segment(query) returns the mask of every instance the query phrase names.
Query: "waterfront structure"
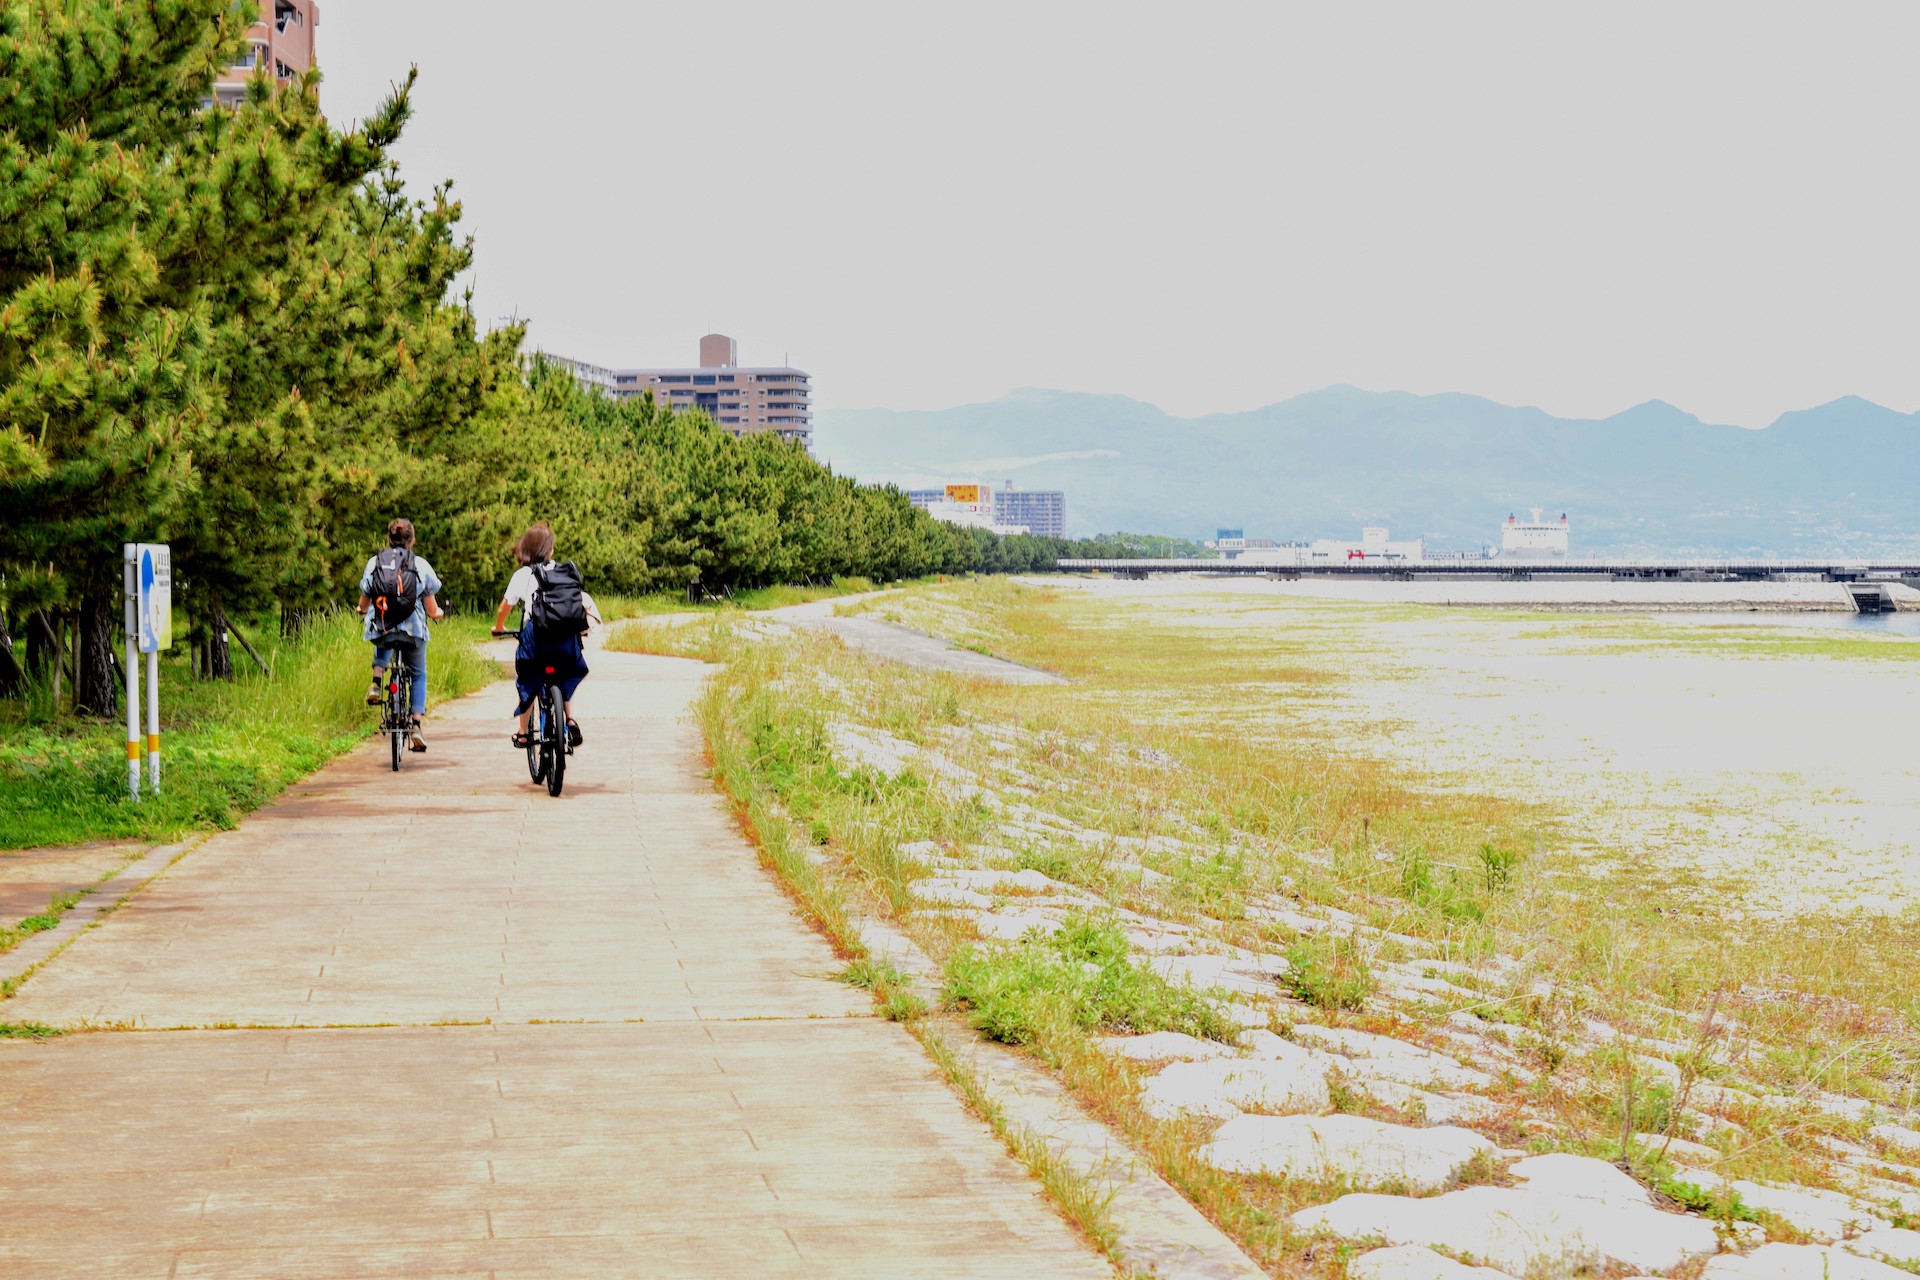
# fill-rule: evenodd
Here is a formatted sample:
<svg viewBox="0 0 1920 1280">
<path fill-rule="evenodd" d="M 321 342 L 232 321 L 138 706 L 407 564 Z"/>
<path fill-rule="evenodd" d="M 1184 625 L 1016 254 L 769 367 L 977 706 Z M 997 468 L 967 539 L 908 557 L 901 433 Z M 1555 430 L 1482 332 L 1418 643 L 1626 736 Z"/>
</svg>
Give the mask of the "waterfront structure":
<svg viewBox="0 0 1920 1280">
<path fill-rule="evenodd" d="M 1533 559 L 1544 558 L 1565 558 L 1569 555 L 1570 537 L 1568 518 L 1564 512 L 1556 522 L 1542 519 L 1542 507 L 1530 508 L 1530 522 L 1520 522 L 1511 514 L 1501 529 L 1500 554 L 1504 557 Z"/>
<path fill-rule="evenodd" d="M 1203 541 L 1201 545 L 1207 549 L 1218 551 L 1224 559 L 1236 559 L 1248 552 L 1274 550 L 1282 545 L 1270 538 L 1246 537 L 1243 528 L 1219 528 L 1214 539 Z M 1307 545 L 1302 543 L 1288 543 L 1288 547 Z"/>
<path fill-rule="evenodd" d="M 1010 479 L 1000 490 L 978 482 L 959 482 L 938 487 L 910 488 L 905 491 L 911 504 L 944 519 L 959 515 L 984 515 L 988 517 L 985 527 L 1052 537 L 1065 538 L 1065 491 L 1018 489 Z M 969 520 L 950 519 L 954 523 L 973 523 Z M 964 510 L 954 511 L 947 509 L 956 505 Z"/>
<path fill-rule="evenodd" d="M 248 47 L 239 60 L 216 76 L 212 100 L 229 108 L 244 99 L 248 82 L 256 76 L 265 76 L 283 84 L 299 77 L 315 65 L 315 31 L 320 17 L 317 0 L 262 0 L 259 19 L 247 32 Z"/>
<path fill-rule="evenodd" d="M 694 367 L 612 369 L 614 397 L 625 400 L 651 391 L 658 403 L 676 410 L 701 410 L 735 436 L 768 432 L 809 445 L 811 436 L 810 375 L 789 366 L 740 367 L 735 339 L 710 333 L 699 340 L 699 364 Z"/>
<path fill-rule="evenodd" d="M 949 524 L 986 529 L 996 534 L 1007 535 L 1034 532 L 1026 523 L 1000 519 L 997 497 L 990 486 L 975 482 L 952 483 L 940 488 L 916 488 L 905 490 L 910 503 L 926 511 L 933 517 Z"/>
<path fill-rule="evenodd" d="M 1245 538 L 1239 539 L 1240 549 L 1227 550 L 1224 557 L 1243 565 L 1261 565 L 1279 568 L 1322 566 L 1355 563 L 1422 563 L 1428 558 L 1424 539 L 1392 540 L 1388 528 L 1381 526 L 1363 527 L 1360 540 L 1319 539 L 1312 542 L 1254 547 Z"/>
<path fill-rule="evenodd" d="M 1009 479 L 1004 486 L 992 494 L 993 521 L 1003 526 L 1024 526 L 1034 535 L 1065 538 L 1065 495 L 1063 491 L 1017 489 Z"/>
</svg>

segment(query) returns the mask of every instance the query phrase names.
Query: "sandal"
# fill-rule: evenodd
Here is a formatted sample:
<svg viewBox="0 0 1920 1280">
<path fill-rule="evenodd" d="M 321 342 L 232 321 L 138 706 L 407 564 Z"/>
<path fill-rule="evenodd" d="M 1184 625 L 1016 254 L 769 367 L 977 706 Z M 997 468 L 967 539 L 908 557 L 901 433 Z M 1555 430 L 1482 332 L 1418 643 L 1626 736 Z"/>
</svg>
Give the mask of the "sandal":
<svg viewBox="0 0 1920 1280">
<path fill-rule="evenodd" d="M 516 731 L 511 736 L 512 745 L 519 749 L 525 749 L 533 745 L 533 736 L 527 732 Z"/>
<path fill-rule="evenodd" d="M 577 747 L 583 744 L 584 739 L 581 729 L 577 722 L 570 719 L 567 722 L 567 735 L 569 747 Z"/>
</svg>

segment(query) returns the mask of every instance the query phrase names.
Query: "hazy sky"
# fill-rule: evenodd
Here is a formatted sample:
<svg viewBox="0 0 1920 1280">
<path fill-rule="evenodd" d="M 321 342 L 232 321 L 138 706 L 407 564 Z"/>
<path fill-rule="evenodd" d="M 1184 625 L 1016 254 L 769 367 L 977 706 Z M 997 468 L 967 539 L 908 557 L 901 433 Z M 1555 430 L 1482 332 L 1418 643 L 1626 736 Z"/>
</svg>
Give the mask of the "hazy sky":
<svg viewBox="0 0 1920 1280">
<path fill-rule="evenodd" d="M 1019 385 L 1124 393 L 1184 414 L 1245 409 L 1339 381 L 1374 389 L 1472 392 L 1569 415 L 1601 416 L 1658 396 L 1709 419 L 1751 425 L 1850 392 L 1908 411 L 1920 406 L 1920 167 L 1915 164 L 1920 6 L 1912 3 L 1347 3 L 693 3 L 323 0 L 319 50 L 330 116 L 360 118 L 411 63 L 421 67 L 416 116 L 399 155 L 418 188 L 452 177 L 478 244 L 477 309 L 531 318 L 536 345 L 612 365 L 688 364 L 709 327 L 738 337 L 743 364 L 791 361 L 814 374 L 818 405 L 934 408 L 991 398 Z"/>
</svg>

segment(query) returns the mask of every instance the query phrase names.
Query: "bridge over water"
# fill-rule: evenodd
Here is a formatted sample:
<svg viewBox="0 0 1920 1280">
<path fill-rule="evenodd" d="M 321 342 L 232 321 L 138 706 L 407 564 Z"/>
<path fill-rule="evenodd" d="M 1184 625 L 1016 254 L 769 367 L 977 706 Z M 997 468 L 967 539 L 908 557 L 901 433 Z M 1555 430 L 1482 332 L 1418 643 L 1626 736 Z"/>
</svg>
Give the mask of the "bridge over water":
<svg viewBox="0 0 1920 1280">
<path fill-rule="evenodd" d="M 1458 581 L 1510 580 L 1718 582 L 1813 581 L 1846 584 L 1857 608 L 1869 613 L 1893 608 L 1890 583 L 1920 588 L 1920 559 L 1897 561 L 1821 559 L 1573 559 L 1446 558 L 1417 560 L 1378 558 L 1281 563 L 1250 558 L 1206 558 L 1060 558 L 1056 564 L 1061 571 L 1109 573 L 1130 579 L 1159 574 L 1258 576 L 1284 580 L 1305 578 Z"/>
</svg>

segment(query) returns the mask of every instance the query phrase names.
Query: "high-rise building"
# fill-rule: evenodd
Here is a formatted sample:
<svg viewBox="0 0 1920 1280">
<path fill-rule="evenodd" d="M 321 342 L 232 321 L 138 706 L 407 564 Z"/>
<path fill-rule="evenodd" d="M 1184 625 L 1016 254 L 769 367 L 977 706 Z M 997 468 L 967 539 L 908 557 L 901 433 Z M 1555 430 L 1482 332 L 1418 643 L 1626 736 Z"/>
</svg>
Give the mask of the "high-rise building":
<svg viewBox="0 0 1920 1280">
<path fill-rule="evenodd" d="M 248 30 L 248 46 L 242 57 L 216 78 L 213 97 L 221 105 L 232 106 L 244 98 L 248 81 L 257 76 L 267 76 L 281 84 L 296 78 L 315 65 L 315 31 L 320 17 L 316 0 L 261 0 L 260 19 Z"/>
<path fill-rule="evenodd" d="M 680 410 L 701 409 L 723 428 L 737 435 L 770 431 L 809 445 L 811 433 L 810 376 L 789 366 L 740 367 L 735 340 L 722 334 L 707 334 L 699 340 L 699 366 L 688 368 L 636 368 L 614 370 L 613 394 L 622 399 L 652 391 L 658 403 Z"/>
<path fill-rule="evenodd" d="M 909 503 L 951 523 L 976 525 L 1000 532 L 1029 532 L 1037 535 L 1065 537 L 1064 492 L 1016 490 L 1010 480 L 1000 491 L 978 482 L 951 483 L 939 488 L 910 488 L 905 491 Z"/>
<path fill-rule="evenodd" d="M 1035 535 L 1065 538 L 1065 497 L 1063 491 L 1018 490 L 1009 479 L 1003 487 L 994 491 L 992 498 L 994 523 L 1001 525 L 1024 525 Z"/>
</svg>

